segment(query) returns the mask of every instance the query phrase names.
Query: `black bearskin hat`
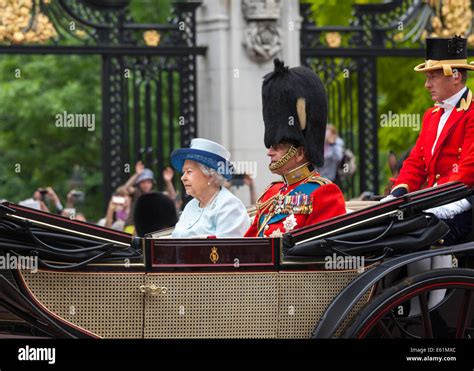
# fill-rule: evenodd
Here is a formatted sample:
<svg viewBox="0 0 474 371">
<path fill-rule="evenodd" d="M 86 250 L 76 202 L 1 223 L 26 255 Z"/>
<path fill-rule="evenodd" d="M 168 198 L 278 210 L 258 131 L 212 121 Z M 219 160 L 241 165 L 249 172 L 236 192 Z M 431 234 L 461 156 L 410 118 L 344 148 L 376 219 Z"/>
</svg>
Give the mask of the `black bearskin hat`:
<svg viewBox="0 0 474 371">
<path fill-rule="evenodd" d="M 317 166 L 322 166 L 324 162 L 324 146 L 327 117 L 327 96 L 326 91 L 320 79 L 311 69 L 304 67 L 289 68 L 284 66 L 284 62 L 278 59 L 274 59 L 274 71 L 265 75 L 262 87 L 262 97 L 263 117 L 265 128 L 264 143 L 267 148 L 282 142 L 289 142 L 299 146 L 304 146 L 308 159 Z"/>
</svg>

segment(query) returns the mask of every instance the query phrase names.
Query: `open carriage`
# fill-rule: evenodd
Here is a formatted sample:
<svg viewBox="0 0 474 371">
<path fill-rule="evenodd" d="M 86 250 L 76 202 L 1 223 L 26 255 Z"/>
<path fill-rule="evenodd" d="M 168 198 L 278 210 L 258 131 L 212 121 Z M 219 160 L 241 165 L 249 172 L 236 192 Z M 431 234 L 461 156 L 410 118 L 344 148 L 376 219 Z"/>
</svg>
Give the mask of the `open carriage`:
<svg viewBox="0 0 474 371">
<path fill-rule="evenodd" d="M 143 238 L 8 203 L 0 204 L 0 255 L 4 262 L 26 256 L 34 257 L 40 264 L 37 271 L 28 265 L 0 270 L 0 337 L 32 336 L 66 338 L 326 338 L 338 337 L 365 338 L 472 337 L 474 313 L 471 303 L 474 287 L 473 242 L 443 248 L 442 239 L 449 229 L 445 224 L 423 210 L 470 196 L 470 191 L 460 183 L 451 183 L 409 194 L 385 203 L 379 203 L 287 234 L 280 238 L 174 239 L 153 235 Z M 451 255 L 453 266 L 407 275 L 406 266 L 421 259 Z M 433 304 L 429 299 L 437 289 L 442 299 Z"/>
</svg>

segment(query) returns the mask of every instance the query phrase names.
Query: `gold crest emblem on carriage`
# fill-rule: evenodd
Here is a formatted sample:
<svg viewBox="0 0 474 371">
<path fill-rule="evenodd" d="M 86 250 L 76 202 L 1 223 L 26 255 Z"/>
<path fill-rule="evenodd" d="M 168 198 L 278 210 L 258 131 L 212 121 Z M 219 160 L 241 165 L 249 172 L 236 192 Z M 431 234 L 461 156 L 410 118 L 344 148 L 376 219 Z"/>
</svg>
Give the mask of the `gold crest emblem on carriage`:
<svg viewBox="0 0 474 371">
<path fill-rule="evenodd" d="M 219 259 L 219 256 L 217 247 L 213 247 L 211 248 L 210 259 L 213 264 L 216 264 Z"/>
</svg>

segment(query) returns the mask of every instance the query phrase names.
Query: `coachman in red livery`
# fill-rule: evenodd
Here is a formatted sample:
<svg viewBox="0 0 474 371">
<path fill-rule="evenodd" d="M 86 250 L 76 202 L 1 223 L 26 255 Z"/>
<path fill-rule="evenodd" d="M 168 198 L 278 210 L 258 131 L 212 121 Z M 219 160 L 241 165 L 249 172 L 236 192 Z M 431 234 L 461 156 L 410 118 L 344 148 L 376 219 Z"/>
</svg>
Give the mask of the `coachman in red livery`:
<svg viewBox="0 0 474 371">
<path fill-rule="evenodd" d="M 469 187 L 474 187 L 474 111 L 472 101 L 472 93 L 465 85 L 467 78 L 467 71 L 474 69 L 472 65 L 467 63 L 467 43 L 466 39 L 456 36 L 450 39 L 438 38 L 426 38 L 426 61 L 413 69 L 418 72 L 423 72 L 427 75 L 425 85 L 436 105 L 428 109 L 424 114 L 421 132 L 414 147 L 409 156 L 405 161 L 390 195 L 397 197 L 409 192 L 453 181 L 461 181 Z M 472 222 L 471 211 L 471 204 L 466 198 L 453 203 L 429 210 L 442 219 L 450 226 L 451 232 L 445 240 L 446 243 L 455 243 L 463 239 L 470 231 Z"/>
</svg>

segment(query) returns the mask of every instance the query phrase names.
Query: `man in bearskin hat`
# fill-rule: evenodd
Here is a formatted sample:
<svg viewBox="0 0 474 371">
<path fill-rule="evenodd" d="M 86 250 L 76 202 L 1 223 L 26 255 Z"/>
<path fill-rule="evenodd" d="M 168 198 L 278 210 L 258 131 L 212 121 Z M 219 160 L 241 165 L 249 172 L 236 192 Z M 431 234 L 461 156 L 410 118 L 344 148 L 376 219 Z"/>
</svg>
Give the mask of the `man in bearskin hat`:
<svg viewBox="0 0 474 371">
<path fill-rule="evenodd" d="M 276 59 L 274 71 L 264 76 L 262 91 L 263 116 L 265 128 L 264 142 L 268 150 L 267 155 L 271 158 L 269 168 L 271 172 L 282 176 L 282 181 L 272 182 L 256 203 L 257 212 L 252 225 L 246 233 L 245 237 L 278 237 L 297 228 L 317 223 L 323 220 L 345 213 L 345 202 L 341 191 L 337 186 L 317 173 L 317 167 L 324 163 L 324 146 L 327 116 L 327 98 L 325 88 L 316 74 L 307 67 L 287 68 L 281 60 Z"/>
<path fill-rule="evenodd" d="M 414 147 L 409 156 L 404 162 L 399 175 L 390 194 L 395 197 L 401 196 L 406 193 L 452 181 L 461 181 L 470 187 L 474 186 L 474 111 L 472 101 L 472 92 L 465 86 L 467 78 L 467 71 L 474 69 L 472 65 L 467 63 L 467 40 L 458 36 L 451 38 L 426 38 L 426 61 L 413 69 L 418 72 L 424 72 L 426 76 L 425 86 L 435 103 L 434 107 L 429 108 L 424 114 L 421 132 Z M 445 244 L 453 244 L 467 236 L 470 231 L 472 222 L 471 211 L 471 205 L 467 198 L 453 203 L 428 210 L 446 222 L 450 228 L 450 233 L 445 239 Z"/>
</svg>

